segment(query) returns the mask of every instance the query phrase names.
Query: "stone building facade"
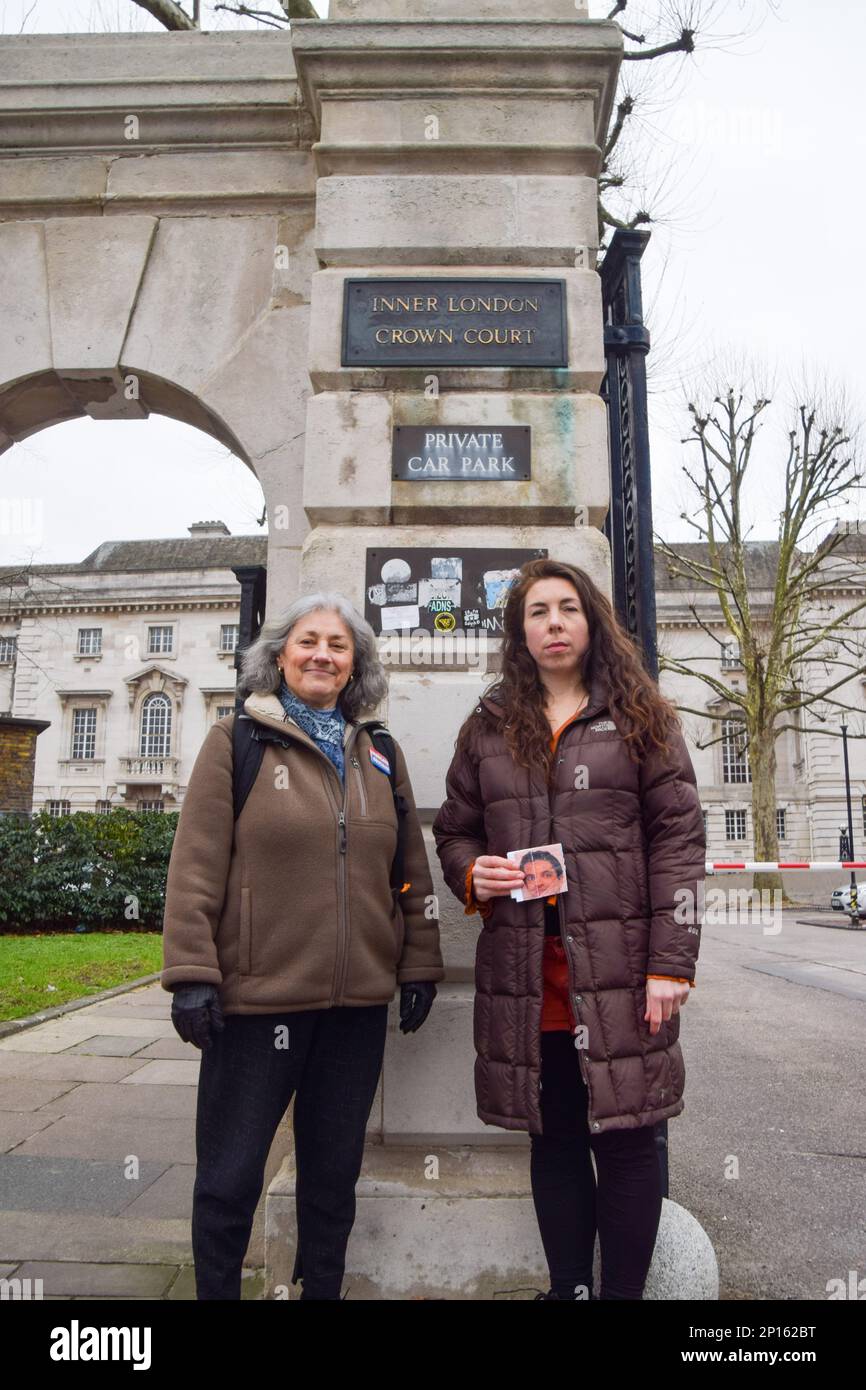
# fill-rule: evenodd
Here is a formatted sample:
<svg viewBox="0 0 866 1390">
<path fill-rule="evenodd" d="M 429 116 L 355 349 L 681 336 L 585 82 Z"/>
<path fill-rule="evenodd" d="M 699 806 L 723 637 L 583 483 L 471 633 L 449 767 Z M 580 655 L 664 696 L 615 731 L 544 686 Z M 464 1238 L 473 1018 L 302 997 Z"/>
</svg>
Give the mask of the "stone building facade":
<svg viewBox="0 0 866 1390">
<path fill-rule="evenodd" d="M 104 542 L 83 560 L 71 564 L 34 565 L 5 585 L 0 621 L 0 710 L 27 713 L 47 722 L 36 743 L 31 809 L 60 814 L 78 811 L 106 811 L 119 807 L 165 811 L 179 810 L 195 757 L 210 724 L 234 708 L 239 585 L 231 565 L 265 564 L 267 539 L 259 536 L 231 536 L 222 522 L 193 523 L 185 539 Z"/>
</svg>

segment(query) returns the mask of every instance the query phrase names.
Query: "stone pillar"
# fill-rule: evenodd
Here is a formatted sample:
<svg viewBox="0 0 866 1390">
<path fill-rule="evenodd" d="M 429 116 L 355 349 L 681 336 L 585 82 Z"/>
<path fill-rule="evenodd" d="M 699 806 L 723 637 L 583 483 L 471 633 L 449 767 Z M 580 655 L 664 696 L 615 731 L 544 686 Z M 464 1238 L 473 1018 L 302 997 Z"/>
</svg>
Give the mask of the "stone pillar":
<svg viewBox="0 0 866 1390">
<path fill-rule="evenodd" d="M 49 726 L 50 721 L 15 717 L 5 713 L 0 715 L 0 815 L 30 815 L 32 809 L 36 745 L 36 741 L 40 733 Z"/>
<path fill-rule="evenodd" d="M 311 528 L 303 546 L 301 590 L 338 587 L 365 611 L 367 549 L 435 548 L 446 557 L 468 549 L 545 551 L 582 567 L 610 595 L 610 553 L 601 528 L 609 503 L 606 413 L 599 392 L 605 367 L 597 245 L 596 180 L 621 54 L 621 34 L 613 23 L 589 20 L 571 0 L 331 0 L 331 18 L 292 24 L 292 43 L 301 89 L 316 126 L 317 206 L 315 249 L 320 265 L 312 283 L 304 505 Z M 442 883 L 429 825 L 440 804 L 457 729 L 486 684 L 473 667 L 408 664 L 393 654 L 386 720 L 406 751 L 438 893 L 447 974 L 426 1024 L 416 1035 L 402 1036 L 394 1003 L 381 1085 L 371 1121 L 346 1274 L 356 1298 L 492 1297 L 495 1291 L 544 1281 L 544 1261 L 529 1190 L 527 1136 L 482 1124 L 474 1111 L 472 1026 L 473 962 L 479 918 L 466 916 Z M 470 361 L 412 365 L 397 359 L 347 366 L 343 340 L 345 283 L 374 277 L 415 278 L 427 293 L 435 282 L 484 278 L 505 299 L 510 280 L 560 281 L 566 320 L 564 349 L 547 364 L 491 348 Z M 409 480 L 392 476 L 392 432 L 399 427 L 529 427 L 532 471 L 523 481 Z M 289 1282 L 294 1245 L 294 1170 L 289 1157 L 268 1190 L 266 1221 L 268 1293 Z"/>
</svg>

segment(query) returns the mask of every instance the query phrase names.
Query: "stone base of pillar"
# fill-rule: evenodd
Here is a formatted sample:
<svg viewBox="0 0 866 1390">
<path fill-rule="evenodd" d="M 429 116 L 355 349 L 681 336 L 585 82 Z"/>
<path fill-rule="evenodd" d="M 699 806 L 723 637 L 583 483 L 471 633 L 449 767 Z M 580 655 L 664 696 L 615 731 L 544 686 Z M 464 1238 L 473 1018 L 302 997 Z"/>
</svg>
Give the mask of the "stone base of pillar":
<svg viewBox="0 0 866 1390">
<path fill-rule="evenodd" d="M 547 1289 L 546 1266 L 529 1188 L 529 1147 L 515 1148 L 368 1145 L 357 1189 L 357 1214 L 348 1249 L 344 1288 L 351 1300 L 472 1299 L 488 1300 L 497 1297 L 532 1297 L 531 1289 Z M 287 1156 L 267 1191 L 265 1220 L 266 1298 L 298 1298 L 301 1286 L 290 1284 L 296 1241 L 294 1154 Z"/>
<path fill-rule="evenodd" d="M 350 1300 L 366 1301 L 531 1299 L 550 1285 L 530 1190 L 528 1145 L 523 1148 L 459 1147 L 441 1148 L 368 1144 L 357 1188 L 356 1220 L 348 1246 L 344 1291 Z M 718 1268 L 712 1245 L 699 1223 L 679 1204 L 665 1200 L 653 1261 L 644 1292 L 645 1300 L 718 1299 Z M 267 1191 L 265 1219 L 265 1298 L 298 1299 L 302 1287 L 291 1283 L 297 1235 L 295 1204 L 295 1166 L 293 1153 L 285 1158 Z M 599 1250 L 595 1245 L 595 1289 L 599 1287 Z"/>
</svg>

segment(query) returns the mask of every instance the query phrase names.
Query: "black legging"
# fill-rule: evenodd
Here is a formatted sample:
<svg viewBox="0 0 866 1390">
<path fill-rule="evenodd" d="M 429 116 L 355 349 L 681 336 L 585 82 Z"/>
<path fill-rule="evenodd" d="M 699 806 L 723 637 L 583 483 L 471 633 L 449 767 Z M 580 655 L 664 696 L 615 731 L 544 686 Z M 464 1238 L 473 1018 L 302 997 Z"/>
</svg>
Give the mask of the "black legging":
<svg viewBox="0 0 866 1390">
<path fill-rule="evenodd" d="M 565 1029 L 541 1033 L 542 1077 L 541 1105 L 544 1134 L 531 1134 L 531 1185 L 541 1236 L 550 1272 L 551 1288 L 562 1297 L 571 1298 L 581 1285 L 587 1298 L 592 1288 L 593 1253 L 597 1226 L 601 1249 L 601 1299 L 641 1299 L 653 1252 L 661 1213 L 662 1187 L 653 1126 L 612 1130 L 591 1136 L 587 1124 L 588 1091 L 581 1075 L 573 1035 Z M 598 1172 L 597 1190 L 589 1146 L 595 1155 Z"/>
</svg>

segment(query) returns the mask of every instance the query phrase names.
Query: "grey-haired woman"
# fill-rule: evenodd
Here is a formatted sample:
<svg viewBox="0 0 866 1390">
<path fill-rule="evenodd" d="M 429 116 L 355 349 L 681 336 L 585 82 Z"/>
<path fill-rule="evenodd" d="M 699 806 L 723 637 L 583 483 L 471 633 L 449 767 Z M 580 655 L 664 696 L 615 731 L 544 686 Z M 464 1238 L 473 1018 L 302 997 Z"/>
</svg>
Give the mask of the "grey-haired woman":
<svg viewBox="0 0 866 1390">
<path fill-rule="evenodd" d="M 303 1281 L 302 1300 L 339 1300 L 367 1124 L 382 1065 L 389 1000 L 401 985 L 401 1031 L 414 1031 L 424 1022 L 444 973 L 428 862 L 402 749 L 385 741 L 396 762 L 395 785 L 380 721 L 366 717 L 388 689 L 372 629 L 341 594 L 319 593 L 297 599 L 282 616 L 266 624 L 242 657 L 239 685 L 244 710 L 217 721 L 207 734 L 193 768 L 178 823 L 167 879 L 162 985 L 173 992 L 172 1018 L 179 1035 L 202 1049 L 197 1105 L 192 1237 L 198 1299 L 239 1299 L 242 1267 L 273 1135 L 293 1098 L 298 1243 L 292 1282 Z M 235 822 L 233 758 L 241 731 L 261 746 L 258 772 Z M 398 840 L 398 807 L 405 814 L 401 884 L 391 885 Z"/>
</svg>

